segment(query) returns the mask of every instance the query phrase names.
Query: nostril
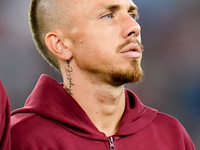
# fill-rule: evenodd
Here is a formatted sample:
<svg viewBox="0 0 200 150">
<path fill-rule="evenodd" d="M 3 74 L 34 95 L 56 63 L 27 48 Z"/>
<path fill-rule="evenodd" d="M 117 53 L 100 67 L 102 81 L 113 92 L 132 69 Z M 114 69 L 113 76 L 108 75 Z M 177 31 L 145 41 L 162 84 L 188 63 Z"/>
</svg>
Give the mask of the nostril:
<svg viewBox="0 0 200 150">
<path fill-rule="evenodd" d="M 135 32 L 131 32 L 127 35 L 130 36 L 133 34 L 135 34 Z"/>
</svg>

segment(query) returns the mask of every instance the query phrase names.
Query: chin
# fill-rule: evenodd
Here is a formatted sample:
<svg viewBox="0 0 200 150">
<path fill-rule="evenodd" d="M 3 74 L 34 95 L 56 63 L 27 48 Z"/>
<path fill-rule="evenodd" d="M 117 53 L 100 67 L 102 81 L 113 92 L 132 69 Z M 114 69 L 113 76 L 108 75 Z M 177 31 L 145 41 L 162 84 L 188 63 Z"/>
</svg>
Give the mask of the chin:
<svg viewBox="0 0 200 150">
<path fill-rule="evenodd" d="M 113 85 L 118 86 L 129 83 L 135 83 L 141 81 L 144 75 L 142 68 L 140 66 L 140 62 L 139 64 L 137 60 L 132 60 L 131 67 L 130 67 L 127 69 L 119 69 L 114 71 L 114 70 L 111 72 L 110 77 L 110 83 L 111 81 Z"/>
<path fill-rule="evenodd" d="M 131 71 L 124 74 L 123 73 L 119 74 L 113 74 L 112 79 L 113 84 L 117 86 L 129 83 L 135 83 L 141 81 L 143 77 L 143 71 L 141 70 L 139 71 Z"/>
</svg>

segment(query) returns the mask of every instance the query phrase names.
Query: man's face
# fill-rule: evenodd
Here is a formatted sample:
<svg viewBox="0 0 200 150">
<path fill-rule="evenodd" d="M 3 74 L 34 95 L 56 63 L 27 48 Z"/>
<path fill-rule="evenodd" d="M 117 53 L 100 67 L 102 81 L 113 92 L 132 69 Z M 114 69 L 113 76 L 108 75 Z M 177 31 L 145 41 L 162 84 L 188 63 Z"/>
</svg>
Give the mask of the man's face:
<svg viewBox="0 0 200 150">
<path fill-rule="evenodd" d="M 125 83 L 133 82 L 137 82 L 142 78 L 143 72 L 140 66 L 142 55 L 142 49 L 140 37 L 140 25 L 136 22 L 137 12 L 137 8 L 134 3 L 130 0 L 80 0 L 71 7 L 72 9 L 73 27 L 68 35 L 73 43 L 71 49 L 73 54 L 73 58 L 78 67 L 85 73 L 86 73 L 90 76 L 93 76 L 102 81 L 112 85 L 121 85 Z"/>
</svg>

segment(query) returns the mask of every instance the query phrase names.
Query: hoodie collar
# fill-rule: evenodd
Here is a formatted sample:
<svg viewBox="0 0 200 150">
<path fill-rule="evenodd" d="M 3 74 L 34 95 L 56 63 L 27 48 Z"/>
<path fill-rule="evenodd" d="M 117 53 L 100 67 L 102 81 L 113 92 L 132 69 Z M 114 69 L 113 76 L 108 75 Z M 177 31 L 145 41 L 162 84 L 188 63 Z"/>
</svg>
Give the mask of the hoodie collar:
<svg viewBox="0 0 200 150">
<path fill-rule="evenodd" d="M 42 75 L 40 78 L 33 91 L 28 98 L 26 102 L 24 107 L 15 111 L 11 114 L 20 113 L 35 113 L 60 123 L 64 125 L 66 129 L 75 134 L 88 138 L 92 138 L 101 140 L 105 139 L 105 135 L 96 128 L 84 111 L 74 99 L 71 95 L 67 93 L 62 84 L 60 84 L 52 78 L 46 75 Z M 132 134 L 141 130 L 150 124 L 154 119 L 157 113 L 157 111 L 147 107 L 142 104 L 137 96 L 132 92 L 126 89 L 126 105 L 120 127 L 116 135 L 128 135 Z"/>
</svg>

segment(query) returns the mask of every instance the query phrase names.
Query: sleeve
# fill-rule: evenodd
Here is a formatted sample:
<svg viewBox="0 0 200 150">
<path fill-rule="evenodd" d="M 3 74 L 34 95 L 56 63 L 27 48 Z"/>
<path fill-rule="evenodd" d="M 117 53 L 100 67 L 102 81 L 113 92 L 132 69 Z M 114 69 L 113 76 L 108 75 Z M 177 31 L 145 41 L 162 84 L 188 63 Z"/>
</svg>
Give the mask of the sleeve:
<svg viewBox="0 0 200 150">
<path fill-rule="evenodd" d="M 0 80 L 0 150 L 10 150 L 10 105 L 9 101 L 8 96 Z"/>
</svg>

